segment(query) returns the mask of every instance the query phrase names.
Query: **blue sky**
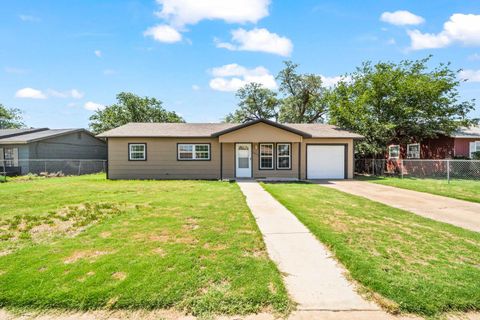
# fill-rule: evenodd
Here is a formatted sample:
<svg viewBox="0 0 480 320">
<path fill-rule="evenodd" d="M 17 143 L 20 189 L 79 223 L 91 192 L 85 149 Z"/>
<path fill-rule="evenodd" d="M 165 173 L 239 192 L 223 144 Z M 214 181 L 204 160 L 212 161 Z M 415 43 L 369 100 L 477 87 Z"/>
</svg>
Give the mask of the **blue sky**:
<svg viewBox="0 0 480 320">
<path fill-rule="evenodd" d="M 3 1 L 0 17 L 0 101 L 4 106 L 22 108 L 27 126 L 56 128 L 86 127 L 94 109 L 114 103 L 117 92 L 128 91 L 144 96 L 153 96 L 163 101 L 166 108 L 178 112 L 189 122 L 216 122 L 236 107 L 234 90 L 249 81 L 256 81 L 275 89 L 274 77 L 282 67 L 282 61 L 289 59 L 301 65 L 300 71 L 321 74 L 327 84 L 333 84 L 338 76 L 354 70 L 363 61 L 415 59 L 434 54 L 433 64 L 450 61 L 455 69 L 463 69 L 462 77 L 470 80 L 461 86 L 462 99 L 480 98 L 480 7 L 477 1 L 440 0 L 422 1 L 367 1 L 347 0 L 343 1 L 193 0 L 109 0 L 29 1 Z M 480 117 L 480 107 L 471 115 Z"/>
</svg>

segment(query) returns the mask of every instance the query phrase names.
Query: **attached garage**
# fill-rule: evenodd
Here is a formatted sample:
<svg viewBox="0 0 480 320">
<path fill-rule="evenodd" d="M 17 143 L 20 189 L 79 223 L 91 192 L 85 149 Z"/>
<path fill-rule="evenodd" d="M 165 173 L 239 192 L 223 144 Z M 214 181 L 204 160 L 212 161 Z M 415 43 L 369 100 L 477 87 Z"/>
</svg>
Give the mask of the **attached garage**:
<svg viewBox="0 0 480 320">
<path fill-rule="evenodd" d="M 315 145 L 307 144 L 307 158 L 306 156 L 307 164 L 307 179 L 347 179 L 347 145 L 343 144 L 333 145 Z"/>
</svg>

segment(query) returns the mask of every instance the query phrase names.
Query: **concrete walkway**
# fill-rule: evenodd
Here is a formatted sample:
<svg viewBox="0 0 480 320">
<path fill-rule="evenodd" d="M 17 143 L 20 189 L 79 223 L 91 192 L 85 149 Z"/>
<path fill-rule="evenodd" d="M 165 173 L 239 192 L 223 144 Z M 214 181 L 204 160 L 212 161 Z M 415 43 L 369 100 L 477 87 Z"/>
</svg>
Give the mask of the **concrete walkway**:
<svg viewBox="0 0 480 320">
<path fill-rule="evenodd" d="M 402 209 L 428 218 L 447 223 L 477 232 L 480 232 L 480 204 L 431 194 L 377 184 L 368 182 L 352 180 L 340 180 L 338 181 L 319 181 L 318 183 L 322 185 L 355 195 L 364 197 L 393 207 Z"/>
<path fill-rule="evenodd" d="M 366 301 L 355 292 L 355 288 L 347 281 L 343 275 L 345 271 L 331 256 L 327 250 L 309 231 L 299 220 L 268 193 L 256 182 L 250 181 L 239 181 L 238 183 L 256 220 L 264 239 L 270 258 L 277 264 L 279 269 L 284 275 L 284 279 L 289 294 L 298 305 L 297 310 L 302 311 L 308 310 L 313 311 L 371 311 L 385 314 L 378 306 L 371 302 Z M 299 314 L 299 318 L 304 318 Z"/>
</svg>

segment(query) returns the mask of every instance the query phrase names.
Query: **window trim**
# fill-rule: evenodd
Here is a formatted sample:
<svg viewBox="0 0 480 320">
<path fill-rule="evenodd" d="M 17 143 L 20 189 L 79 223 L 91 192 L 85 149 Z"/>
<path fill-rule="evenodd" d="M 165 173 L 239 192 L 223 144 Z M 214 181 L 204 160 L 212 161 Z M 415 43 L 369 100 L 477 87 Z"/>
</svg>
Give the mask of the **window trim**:
<svg viewBox="0 0 480 320">
<path fill-rule="evenodd" d="M 410 143 L 412 144 L 407 144 L 407 159 L 420 159 L 421 157 L 421 144 L 419 143 Z M 412 157 L 410 156 L 410 152 L 409 150 L 410 146 L 418 146 L 418 157 Z"/>
<path fill-rule="evenodd" d="M 17 159 L 15 159 L 15 149 L 17 148 L 11 147 L 4 147 L 2 148 L 3 154 L 3 158 L 2 159 L 4 163 L 5 167 L 15 167 L 15 164 Z M 11 158 L 6 158 L 7 150 L 10 152 L 11 150 Z M 0 169 L 1 167 L 1 162 L 0 164 Z"/>
<path fill-rule="evenodd" d="M 473 153 L 476 152 L 480 152 L 480 140 L 474 140 L 476 141 L 471 141 L 469 144 L 469 158 L 472 159 Z M 471 150 L 471 144 L 473 144 L 474 148 L 474 150 Z"/>
<path fill-rule="evenodd" d="M 259 170 L 275 170 L 275 152 L 276 148 L 275 147 L 275 143 L 270 143 L 264 142 L 266 143 L 259 143 L 259 148 L 258 152 L 259 158 Z M 271 157 L 272 161 L 272 166 L 269 168 L 262 167 L 262 161 L 261 163 L 262 158 L 261 151 L 261 146 L 263 145 L 268 145 L 272 146 L 272 153 Z M 263 158 L 270 158 L 270 156 L 263 156 Z"/>
<path fill-rule="evenodd" d="M 391 159 L 399 159 L 400 157 L 400 145 L 396 144 L 397 145 L 392 145 L 388 146 L 388 158 Z M 391 148 L 393 148 L 394 147 L 398 147 L 398 156 L 396 157 L 392 157 L 391 154 Z"/>
<path fill-rule="evenodd" d="M 211 153 L 211 143 L 201 143 L 195 142 L 197 143 L 191 143 L 184 142 L 180 143 L 177 143 L 177 153 L 176 151 L 177 157 L 177 161 L 211 161 L 212 156 Z M 181 145 L 193 145 L 194 147 L 193 154 L 193 158 L 189 159 L 181 159 L 180 156 L 180 151 L 179 149 Z M 208 146 L 208 158 L 202 158 L 196 159 L 195 156 L 196 151 L 195 148 L 196 145 L 204 145 Z"/>
<path fill-rule="evenodd" d="M 147 143 L 128 143 L 128 161 L 147 161 Z M 140 145 L 144 146 L 144 158 L 142 159 L 132 159 L 131 154 L 131 146 L 135 146 L 133 145 Z"/>
<path fill-rule="evenodd" d="M 292 170 L 292 151 L 293 153 L 292 147 L 292 143 L 276 143 L 275 150 L 276 148 L 276 153 L 275 151 L 276 157 L 276 169 L 279 170 Z M 280 168 L 279 166 L 279 162 L 280 158 L 283 158 L 287 156 L 279 156 L 278 154 L 279 150 L 278 145 L 288 145 L 289 147 L 289 156 L 288 154 L 289 160 L 289 167 L 287 168 Z"/>
</svg>

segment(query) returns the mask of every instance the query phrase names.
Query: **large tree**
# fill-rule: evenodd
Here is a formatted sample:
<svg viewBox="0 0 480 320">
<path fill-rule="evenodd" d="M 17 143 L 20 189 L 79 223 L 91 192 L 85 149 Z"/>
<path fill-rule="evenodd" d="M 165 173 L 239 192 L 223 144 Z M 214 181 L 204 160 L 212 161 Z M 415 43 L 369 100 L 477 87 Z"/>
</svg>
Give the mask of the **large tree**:
<svg viewBox="0 0 480 320">
<path fill-rule="evenodd" d="M 106 107 L 102 110 L 97 110 L 90 118 L 90 128 L 95 133 L 100 133 L 112 129 L 130 122 L 184 122 L 183 118 L 178 115 L 174 112 L 165 110 L 162 106 L 162 102 L 155 98 L 145 97 L 141 97 L 132 93 L 122 92 L 117 95 L 117 103 Z"/>
<path fill-rule="evenodd" d="M 234 123 L 242 123 L 253 120 L 260 119 L 271 119 L 276 121 L 278 116 L 278 111 L 277 109 L 279 102 L 277 98 L 277 94 L 271 90 L 264 87 L 258 83 L 249 83 L 237 91 L 236 95 L 239 100 L 238 109 L 226 116 L 224 121 Z"/>
<path fill-rule="evenodd" d="M 7 108 L 0 104 L 0 129 L 9 129 L 20 128 L 24 127 L 24 123 L 22 121 L 21 111 L 19 109 L 13 108 Z"/>
<path fill-rule="evenodd" d="M 276 79 L 280 81 L 279 89 L 284 96 L 282 100 L 279 115 L 279 121 L 287 123 L 310 123 L 323 122 L 327 111 L 326 97 L 329 90 L 323 86 L 321 76 L 313 74 L 299 74 L 297 70 L 298 65 L 286 60 L 284 69 L 280 71 Z"/>
<path fill-rule="evenodd" d="M 432 69 L 427 66 L 431 57 L 419 60 L 404 60 L 397 64 L 390 62 L 380 62 L 376 64 L 365 62 L 350 75 L 350 79 L 339 82 L 328 99 L 330 111 L 329 115 L 331 123 L 364 135 L 365 139 L 360 141 L 357 145 L 357 152 L 364 156 L 376 156 L 384 153 L 389 143 L 400 143 L 419 142 L 428 138 L 434 138 L 442 134 L 449 134 L 460 127 L 475 124 L 477 120 L 468 118 L 468 113 L 473 110 L 475 105 L 473 101 L 461 101 L 458 90 L 460 82 L 457 77 L 458 71 L 452 70 L 450 64 L 440 64 Z"/>
</svg>

